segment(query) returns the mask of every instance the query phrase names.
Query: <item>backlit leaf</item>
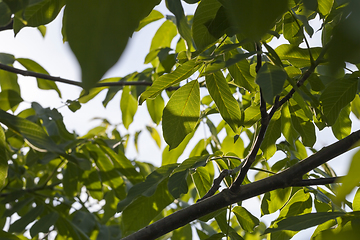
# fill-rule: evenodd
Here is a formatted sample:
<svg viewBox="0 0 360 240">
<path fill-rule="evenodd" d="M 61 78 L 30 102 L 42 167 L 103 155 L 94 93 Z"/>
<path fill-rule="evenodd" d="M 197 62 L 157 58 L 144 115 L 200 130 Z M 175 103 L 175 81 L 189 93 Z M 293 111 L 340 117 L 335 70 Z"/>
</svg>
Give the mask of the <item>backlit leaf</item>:
<svg viewBox="0 0 360 240">
<path fill-rule="evenodd" d="M 67 3 L 64 14 L 64 22 L 67 40 L 81 67 L 82 73 L 82 81 L 84 88 L 88 90 L 94 86 L 101 78 L 118 60 L 125 48 L 128 40 L 138 26 L 140 21 L 148 15 L 156 5 L 160 3 L 160 0 L 142 0 L 126 1 L 110 0 L 105 2 L 100 0 L 72 0 Z"/>
<path fill-rule="evenodd" d="M 148 24 L 163 18 L 164 17 L 163 14 L 158 11 L 153 9 L 147 17 L 141 20 L 138 27 L 135 31 L 139 31 Z"/>
<path fill-rule="evenodd" d="M 326 120 L 329 125 L 333 125 L 338 117 L 340 113 L 341 109 L 351 102 L 354 98 L 357 90 L 358 83 L 358 79 L 353 77 L 345 78 L 340 79 L 336 80 L 330 83 L 321 95 L 320 100 L 323 106 L 323 109 Z"/>
<path fill-rule="evenodd" d="M 149 114 L 154 123 L 159 124 L 162 118 L 164 106 L 164 101 L 161 95 L 159 94 L 156 98 L 152 99 L 147 99 L 146 103 Z"/>
<path fill-rule="evenodd" d="M 210 95 L 214 101 L 220 113 L 223 118 L 229 125 L 234 132 L 237 132 L 237 128 L 242 124 L 242 119 L 240 109 L 238 103 L 233 96 L 228 85 L 228 84 L 221 71 L 219 71 L 212 74 L 206 75 L 206 82 Z"/>
<path fill-rule="evenodd" d="M 280 94 L 283 88 L 283 86 L 287 77 L 287 75 L 285 71 L 279 67 L 276 66 L 268 63 L 265 63 L 260 69 L 256 77 L 256 83 L 259 84 L 259 85 L 262 90 L 263 96 L 266 102 L 270 104 L 273 104 L 273 100 L 276 95 Z"/>
<path fill-rule="evenodd" d="M 348 107 L 345 107 L 341 110 L 339 115 L 336 121 L 332 127 L 332 131 L 335 137 L 339 140 L 343 139 L 344 138 L 349 135 L 350 135 L 351 131 L 351 126 L 352 122 L 350 118 L 350 106 L 346 106 Z"/>
<path fill-rule="evenodd" d="M 253 232 L 255 227 L 260 224 L 259 220 L 243 207 L 239 206 L 237 206 L 233 208 L 232 211 L 235 215 L 239 223 L 243 229 L 247 232 Z"/>
<path fill-rule="evenodd" d="M 195 61 L 197 60 L 191 60 L 186 62 L 178 67 L 172 72 L 168 74 L 163 75 L 154 81 L 153 85 L 140 95 L 139 104 L 141 104 L 148 98 L 153 98 L 157 96 L 161 91 L 188 78 L 194 73 L 195 73 L 200 66 L 198 65 L 200 64 Z"/>
<path fill-rule="evenodd" d="M 200 115 L 200 94 L 199 85 L 196 80 L 190 82 L 176 91 L 171 97 L 165 108 L 164 108 L 162 125 L 164 138 L 170 147 L 170 150 L 177 147 L 183 140 L 186 136 L 188 134 L 194 130 Z"/>
<path fill-rule="evenodd" d="M 2 127 L 0 125 L 0 190 L 4 187 L 8 172 L 8 153 L 6 140 L 4 131 Z"/>
<path fill-rule="evenodd" d="M 130 92 L 130 88 L 131 87 L 127 86 L 123 88 L 123 90 L 120 102 L 120 107 L 122 115 L 122 120 L 124 125 L 127 130 L 129 126 L 133 121 L 134 116 L 137 110 L 138 104 L 137 106 L 137 101 L 134 97 Z"/>
<path fill-rule="evenodd" d="M 283 60 L 287 60 L 294 66 L 299 68 L 303 67 L 307 67 L 311 65 L 310 59 L 309 50 L 307 49 L 300 48 L 296 46 L 288 44 L 283 44 L 279 46 L 278 46 L 275 50 L 279 57 Z M 321 51 L 321 48 L 317 47 L 318 48 L 311 48 L 310 50 L 312 54 L 313 58 L 316 59 L 319 55 Z"/>
<path fill-rule="evenodd" d="M 16 61 L 17 61 L 22 65 L 29 71 L 40 73 L 44 74 L 49 75 L 49 74 L 44 68 L 34 61 L 30 59 L 22 58 L 17 58 Z M 47 80 L 41 79 L 42 78 L 37 78 L 37 83 L 39 88 L 45 90 L 55 90 L 58 94 L 61 99 L 61 93 L 57 86 L 55 82 Z"/>
</svg>

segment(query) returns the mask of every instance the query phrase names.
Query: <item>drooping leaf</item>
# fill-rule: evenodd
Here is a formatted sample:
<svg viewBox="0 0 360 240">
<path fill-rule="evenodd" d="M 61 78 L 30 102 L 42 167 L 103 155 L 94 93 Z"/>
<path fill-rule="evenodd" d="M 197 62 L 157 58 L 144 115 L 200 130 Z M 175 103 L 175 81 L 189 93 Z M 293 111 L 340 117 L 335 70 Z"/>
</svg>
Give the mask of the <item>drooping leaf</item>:
<svg viewBox="0 0 360 240">
<path fill-rule="evenodd" d="M 166 180 L 159 183 L 154 190 L 155 192 L 150 196 L 141 196 L 137 199 L 133 201 L 130 205 L 126 207 L 122 213 L 122 237 L 123 237 L 141 228 L 146 226 L 168 205 L 173 202 L 173 198 L 167 190 L 167 182 Z M 141 218 L 138 217 L 141 216 Z"/>
<path fill-rule="evenodd" d="M 285 188 L 283 189 L 278 189 L 265 193 L 261 203 L 261 214 L 264 215 L 273 213 L 282 208 L 289 199 L 291 192 L 291 188 Z"/>
<path fill-rule="evenodd" d="M 127 130 L 129 126 L 133 121 L 134 116 L 137 110 L 138 104 L 137 106 L 137 101 L 134 97 L 130 92 L 130 88 L 131 87 L 127 86 L 123 88 L 123 90 L 120 103 L 120 107 L 122 115 L 122 120 L 124 125 Z"/>
<path fill-rule="evenodd" d="M 12 233 L 14 232 L 19 233 L 23 232 L 26 226 L 36 219 L 43 211 L 44 209 L 44 205 L 39 205 L 35 207 L 34 207 L 18 220 L 11 224 L 8 231 Z"/>
<path fill-rule="evenodd" d="M 278 46 L 275 50 L 279 57 L 283 60 L 287 60 L 294 66 L 299 68 L 303 67 L 307 67 L 311 65 L 309 50 L 307 49 L 300 48 L 296 46 L 288 44 L 283 44 L 279 46 Z M 318 47 L 314 48 L 310 48 L 310 50 L 314 59 L 316 59 L 319 55 L 322 49 Z"/>
<path fill-rule="evenodd" d="M 75 165 L 73 163 L 69 162 L 66 167 L 63 174 L 63 180 L 62 182 L 64 191 L 67 196 L 71 198 L 75 196 L 78 192 L 79 188 L 79 179 L 81 175 L 79 172 L 79 168 Z"/>
<path fill-rule="evenodd" d="M 230 21 L 232 25 L 236 30 L 236 32 L 240 33 L 247 38 L 257 41 L 261 39 L 275 24 L 276 20 L 288 9 L 288 0 L 255 0 L 251 1 L 243 0 L 232 0 L 228 1 L 221 1 L 226 10 Z"/>
<path fill-rule="evenodd" d="M 194 130 L 200 115 L 200 94 L 199 85 L 196 80 L 190 82 L 179 89 L 172 95 L 169 101 L 164 109 L 162 126 L 163 130 L 163 135 L 165 140 L 168 144 L 170 150 L 177 147 L 183 140 L 188 134 Z"/>
<path fill-rule="evenodd" d="M 176 25 L 175 27 L 174 23 L 168 20 L 162 24 L 155 34 L 152 40 L 150 48 L 150 52 L 157 49 L 169 47 L 171 46 L 171 42 L 173 39 L 177 34 Z"/>
<path fill-rule="evenodd" d="M 49 75 L 49 74 L 44 68 L 34 61 L 30 59 L 22 58 L 17 58 L 16 61 L 17 61 L 22 65 L 29 71 L 40 73 L 44 74 Z M 47 80 L 41 79 L 42 78 L 37 78 L 37 83 L 39 88 L 45 90 L 55 90 L 58 94 L 61 99 L 61 93 L 57 86 L 55 82 Z"/>
<path fill-rule="evenodd" d="M 148 111 L 154 123 L 159 124 L 162 118 L 164 106 L 164 101 L 161 95 L 159 94 L 156 98 L 152 99 L 147 99 L 146 103 Z"/>
<path fill-rule="evenodd" d="M 4 2 L 0 2 L 0 27 L 6 26 L 7 24 L 11 22 L 11 17 L 12 13 L 10 9 L 6 3 Z"/>
<path fill-rule="evenodd" d="M 146 0 L 126 1 L 110 0 L 105 2 L 98 0 L 84 1 L 86 0 L 74 0 L 67 3 L 64 15 L 64 22 L 67 39 L 72 50 L 77 58 L 82 70 L 82 81 L 84 88 L 88 90 L 94 86 L 101 78 L 118 60 L 126 46 L 128 39 L 136 29 L 142 19 L 149 15 L 155 5 L 159 4 L 160 0 Z"/>
<path fill-rule="evenodd" d="M 159 134 L 155 128 L 148 126 L 146 126 L 146 127 L 149 132 L 151 136 L 155 141 L 158 147 L 161 148 L 161 139 Z"/>
<path fill-rule="evenodd" d="M 338 117 L 336 121 L 332 127 L 332 131 L 335 137 L 339 140 L 343 139 L 344 138 L 349 135 L 350 135 L 351 131 L 351 126 L 352 122 L 350 118 L 350 106 L 346 106 L 348 107 L 344 107 L 340 112 Z"/>
<path fill-rule="evenodd" d="M 358 160 L 360 156 L 360 151 L 357 151 L 353 156 L 349 167 L 348 172 L 342 179 L 342 183 L 340 187 L 337 190 L 336 200 L 339 202 L 344 200 L 346 196 L 347 195 L 359 184 L 360 180 L 360 175 L 358 174 L 360 167 L 360 163 Z"/>
<path fill-rule="evenodd" d="M 45 132 L 40 126 L 30 121 L 10 114 L 0 109 L 0 121 L 7 126 L 7 127 L 20 134 L 25 138 L 32 147 L 39 151 L 47 151 L 64 154 L 63 150 L 53 142 L 53 141 Z"/>
<path fill-rule="evenodd" d="M 93 144 L 88 144 L 86 147 L 90 152 L 91 155 L 94 160 L 97 167 L 98 168 L 101 179 L 101 181 L 110 187 L 114 192 L 116 196 L 120 199 L 124 199 L 125 197 L 125 184 L 123 179 L 119 173 L 114 166 L 114 165 L 102 150 L 102 149 L 97 146 Z"/>
<path fill-rule="evenodd" d="M 306 115 L 303 109 L 292 99 L 290 99 L 289 102 L 289 108 L 291 116 L 291 120 L 295 129 L 299 134 L 302 138 L 302 141 L 305 146 L 309 146 L 310 147 L 314 145 L 316 140 L 315 128 L 314 125 L 309 119 Z"/>
<path fill-rule="evenodd" d="M 325 222 L 338 217 L 344 216 L 347 213 L 341 212 L 318 212 L 316 213 L 310 213 L 298 216 L 292 216 L 278 222 L 277 221 L 277 226 L 273 228 L 269 228 L 265 230 L 264 234 L 270 233 L 283 230 L 301 231 L 301 230 L 309 228 L 315 226 L 319 225 Z"/>
<path fill-rule="evenodd" d="M 212 74 L 206 75 L 206 82 L 210 95 L 214 101 L 222 117 L 229 125 L 234 132 L 237 132 L 237 128 L 242 125 L 242 119 L 240 109 L 238 103 L 233 96 L 228 85 L 228 84 L 221 71 L 219 71 Z"/>
<path fill-rule="evenodd" d="M 263 96 L 266 102 L 270 104 L 273 104 L 273 100 L 276 95 L 280 94 L 283 89 L 283 86 L 287 77 L 287 75 L 285 71 L 279 67 L 276 66 L 268 63 L 265 63 L 260 69 L 256 77 L 256 83 L 259 84 L 259 85 L 262 90 Z"/>
<path fill-rule="evenodd" d="M 135 31 L 139 31 L 144 27 L 149 24 L 155 21 L 162 19 L 164 17 L 163 14 L 158 11 L 154 9 L 153 9 L 148 16 L 140 21 L 139 25 Z"/>
<path fill-rule="evenodd" d="M 206 156 L 202 156 L 192 157 L 183 161 L 177 168 L 175 168 L 170 176 L 168 183 L 168 187 L 169 191 L 175 199 L 180 197 L 181 194 L 185 194 L 188 190 L 187 179 L 189 172 L 190 168 L 196 168 L 205 165 L 208 159 L 209 155 L 204 155 Z"/>
<path fill-rule="evenodd" d="M 5 111 L 10 110 L 11 110 L 14 112 L 17 108 L 18 106 L 23 100 L 19 94 L 15 91 L 10 89 L 5 89 L 7 90 L 2 90 L 0 93 L 0 103 L 1 109 Z"/>
<path fill-rule="evenodd" d="M 271 158 L 275 153 L 277 149 L 275 144 L 278 138 L 280 138 L 281 134 L 281 112 L 277 111 L 273 116 L 266 131 L 264 139 L 261 145 L 261 150 L 263 151 L 263 155 L 267 160 Z"/>
<path fill-rule="evenodd" d="M 208 171 L 203 167 L 198 167 L 194 173 L 192 175 L 192 179 L 198 194 L 199 199 L 200 198 L 204 196 L 208 191 L 212 185 L 212 179 Z"/>
<path fill-rule="evenodd" d="M 261 117 L 260 106 L 258 106 L 254 105 L 256 106 L 251 106 L 246 109 L 245 108 L 244 115 L 245 115 L 243 124 L 244 124 L 245 127 L 250 127 L 254 124 L 259 120 L 261 119 Z"/>
<path fill-rule="evenodd" d="M 46 233 L 48 232 L 50 227 L 54 225 L 57 220 L 59 216 L 60 215 L 56 212 L 50 212 L 50 213 L 40 218 L 40 220 L 35 223 L 31 228 L 30 231 L 30 235 L 33 237 L 35 237 L 38 233 L 43 232 L 41 233 Z"/>
<path fill-rule="evenodd" d="M 39 2 L 26 8 L 22 16 L 23 16 L 24 20 L 26 20 L 26 26 L 37 27 L 41 25 L 45 25 L 53 21 L 56 17 L 62 8 L 65 4 L 65 0 L 46 0 L 42 1 L 37 1 Z"/>
<path fill-rule="evenodd" d="M 169 145 L 167 145 L 164 149 L 162 153 L 162 164 L 160 165 L 164 166 L 164 165 L 176 163 L 181 155 L 183 154 L 185 149 L 190 141 L 194 135 L 195 131 L 193 131 L 185 137 L 185 138 L 177 147 L 170 150 L 169 149 Z"/>
<path fill-rule="evenodd" d="M 225 33 L 223 29 L 215 31 L 209 31 L 210 26 L 215 23 L 214 21 L 218 12 L 222 5 L 216 0 L 202 0 L 196 9 L 194 16 L 192 30 L 192 35 L 196 46 L 200 51 L 205 49 L 209 46 L 214 43 Z"/>
<path fill-rule="evenodd" d="M 354 98 L 357 90 L 358 82 L 357 78 L 350 77 L 346 77 L 341 79 L 336 80 L 330 83 L 321 95 L 320 100 L 323 106 L 324 115 L 327 122 L 330 126 L 334 124 L 340 113 L 341 109 L 351 102 Z"/>
<path fill-rule="evenodd" d="M 232 211 L 235 215 L 239 223 L 243 229 L 247 232 L 253 232 L 255 227 L 260 224 L 259 220 L 243 207 L 241 206 L 237 206 L 233 208 Z"/>
<path fill-rule="evenodd" d="M 172 72 L 168 74 L 163 75 L 154 81 L 153 85 L 151 87 L 141 94 L 139 101 L 139 104 L 141 104 L 148 98 L 153 98 L 157 96 L 161 91 L 188 78 L 194 73 L 195 73 L 200 66 L 198 65 L 200 64 L 195 61 L 197 60 L 191 60 L 186 62 L 178 67 Z"/>
<path fill-rule="evenodd" d="M 130 189 L 126 198 L 119 202 L 117 209 L 118 212 L 122 211 L 130 204 L 141 196 L 149 197 L 153 195 L 160 184 L 170 175 L 173 170 L 173 169 L 177 167 L 177 164 L 170 164 L 161 167 L 157 169 L 147 176 L 144 182 L 139 183 L 135 185 L 131 188 Z"/>
<path fill-rule="evenodd" d="M 5 135 L 3 128 L 0 125 L 0 190 L 4 187 L 8 172 L 8 153 Z"/>
</svg>

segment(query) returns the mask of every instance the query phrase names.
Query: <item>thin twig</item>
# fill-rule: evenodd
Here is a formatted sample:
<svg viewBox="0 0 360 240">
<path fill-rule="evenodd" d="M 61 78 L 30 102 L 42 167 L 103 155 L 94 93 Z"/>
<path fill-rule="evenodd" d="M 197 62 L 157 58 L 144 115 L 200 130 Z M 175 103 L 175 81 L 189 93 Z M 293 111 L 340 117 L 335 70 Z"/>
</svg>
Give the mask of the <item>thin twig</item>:
<svg viewBox="0 0 360 240">
<path fill-rule="evenodd" d="M 328 178 L 310 179 L 305 179 L 292 183 L 291 186 L 295 187 L 299 187 L 315 185 L 321 185 L 332 184 L 341 181 L 341 178 L 343 177 L 330 177 Z"/>
<path fill-rule="evenodd" d="M 84 85 L 80 82 L 63 78 L 59 77 L 55 77 L 50 75 L 23 70 L 16 68 L 3 64 L 0 63 L 0 69 L 25 76 L 39 78 L 56 82 L 59 82 L 76 86 L 81 87 Z M 97 83 L 94 87 L 106 87 L 125 86 L 151 86 L 153 82 L 141 81 L 119 81 L 117 82 L 109 82 Z M 176 87 L 170 87 L 166 89 L 170 91 L 178 89 L 180 87 L 174 86 Z"/>
</svg>

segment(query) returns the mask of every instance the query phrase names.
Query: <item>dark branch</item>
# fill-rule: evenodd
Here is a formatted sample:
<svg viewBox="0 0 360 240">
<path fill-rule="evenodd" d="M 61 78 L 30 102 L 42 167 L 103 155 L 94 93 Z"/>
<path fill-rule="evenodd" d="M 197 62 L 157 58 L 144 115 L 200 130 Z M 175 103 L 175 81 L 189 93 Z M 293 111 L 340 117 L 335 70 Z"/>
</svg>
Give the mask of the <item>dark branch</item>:
<svg viewBox="0 0 360 240">
<path fill-rule="evenodd" d="M 301 183 L 297 179 L 301 178 L 306 173 L 339 155 L 349 150 L 356 142 L 360 140 L 360 129 L 347 137 L 321 150 L 284 171 L 258 181 L 239 186 L 239 191 L 235 192 L 225 189 L 218 194 L 198 202 L 195 204 L 174 213 L 122 239 L 125 240 L 148 240 L 155 239 L 163 235 L 189 223 L 194 220 L 234 203 L 248 199 L 276 189 L 292 186 Z M 331 183 L 332 179 L 328 179 L 321 184 Z M 317 185 L 321 182 L 326 180 L 317 180 Z"/>
<path fill-rule="evenodd" d="M 76 86 L 81 87 L 82 87 L 82 83 L 80 82 L 62 78 L 60 77 L 55 77 L 50 75 L 23 70 L 16 68 L 3 64 L 0 63 L 0 69 L 25 76 L 28 76 L 56 82 L 59 82 Z M 98 83 L 94 86 L 97 87 L 105 87 L 124 86 L 151 86 L 153 82 L 141 81 L 119 81 L 117 82 L 108 82 Z M 176 87 L 170 87 L 166 89 L 170 91 L 178 89 L 180 87 L 174 86 Z"/>
<path fill-rule="evenodd" d="M 328 178 L 310 179 L 305 179 L 292 183 L 291 186 L 296 187 L 300 187 L 316 185 L 320 185 L 333 184 L 333 183 L 341 181 L 341 177 L 330 177 Z"/>
</svg>

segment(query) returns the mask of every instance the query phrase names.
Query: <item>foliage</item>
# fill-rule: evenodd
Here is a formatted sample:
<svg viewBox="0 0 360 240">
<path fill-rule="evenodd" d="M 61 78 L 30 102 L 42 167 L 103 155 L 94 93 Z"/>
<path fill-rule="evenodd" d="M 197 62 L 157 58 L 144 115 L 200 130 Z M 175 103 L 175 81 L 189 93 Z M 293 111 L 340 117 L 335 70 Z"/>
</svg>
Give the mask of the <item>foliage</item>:
<svg viewBox="0 0 360 240">
<path fill-rule="evenodd" d="M 316 226 L 312 239 L 357 238 L 359 233 L 360 189 L 356 192 L 352 202 L 345 197 L 359 185 L 359 150 L 353 157 L 348 175 L 341 179 L 326 162 L 351 149 L 360 138 L 360 132 L 351 130 L 350 113 L 360 118 L 359 82 L 360 46 L 359 22 L 360 4 L 357 0 L 166 0 L 165 4 L 172 15 L 165 16 L 154 8 L 162 1 L 156 0 L 87 0 L 2 0 L 0 4 L 0 31 L 12 29 L 15 35 L 24 28 L 33 27 L 46 34 L 46 24 L 53 21 L 64 7 L 62 33 L 64 42 L 68 42 L 80 65 L 82 74 L 82 83 L 51 76 L 40 64 L 30 59 L 18 58 L 8 53 L 0 53 L 0 123 L 0 213 L 0 239 L 26 239 L 24 232 L 33 239 L 51 237 L 58 239 L 154 239 L 158 237 L 175 239 L 290 239 L 301 230 Z M 16 110 L 23 101 L 17 74 L 36 77 L 39 89 L 55 91 L 62 98 L 57 82 L 80 86 L 83 90 L 77 99 L 65 100 L 68 107 L 73 113 L 104 90 L 107 94 L 103 102 L 105 108 L 117 93 L 121 93 L 122 125 L 127 129 L 133 123 L 139 104 L 146 102 L 147 110 L 155 125 L 145 127 L 160 148 L 163 138 L 168 146 L 164 147 L 161 166 L 128 158 L 126 152 L 129 134 L 105 121 L 82 136 L 68 131 L 57 108 L 44 108 L 35 101 L 28 110 Z M 103 79 L 104 74 L 117 62 L 133 33 L 160 19 L 162 24 L 154 35 L 145 61 L 150 67 L 123 77 Z M 330 127 L 338 142 L 321 150 L 313 148 L 317 138 L 317 131 Z M 242 205 L 242 200 L 259 196 L 261 216 L 256 216 Z M 317 31 L 321 31 L 321 46 L 309 46 L 308 39 Z M 208 128 L 209 136 L 195 143 L 198 128 Z M 266 226 L 260 217 L 278 212 L 270 225 Z M 185 15 L 184 4 L 194 4 L 194 15 Z M 186 147 L 191 148 L 188 158 L 181 162 L 177 161 Z M 287 42 L 274 47 L 271 40 L 281 37 Z M 313 29 L 311 21 L 321 21 L 321 29 Z M 248 175 L 249 168 L 257 171 L 254 178 Z M 285 153 L 285 158 L 278 160 L 277 152 Z M 17 62 L 27 70 L 13 68 Z M 134 136 L 136 149 L 140 131 Z M 158 131 L 156 125 L 162 125 L 162 137 Z"/>
</svg>

